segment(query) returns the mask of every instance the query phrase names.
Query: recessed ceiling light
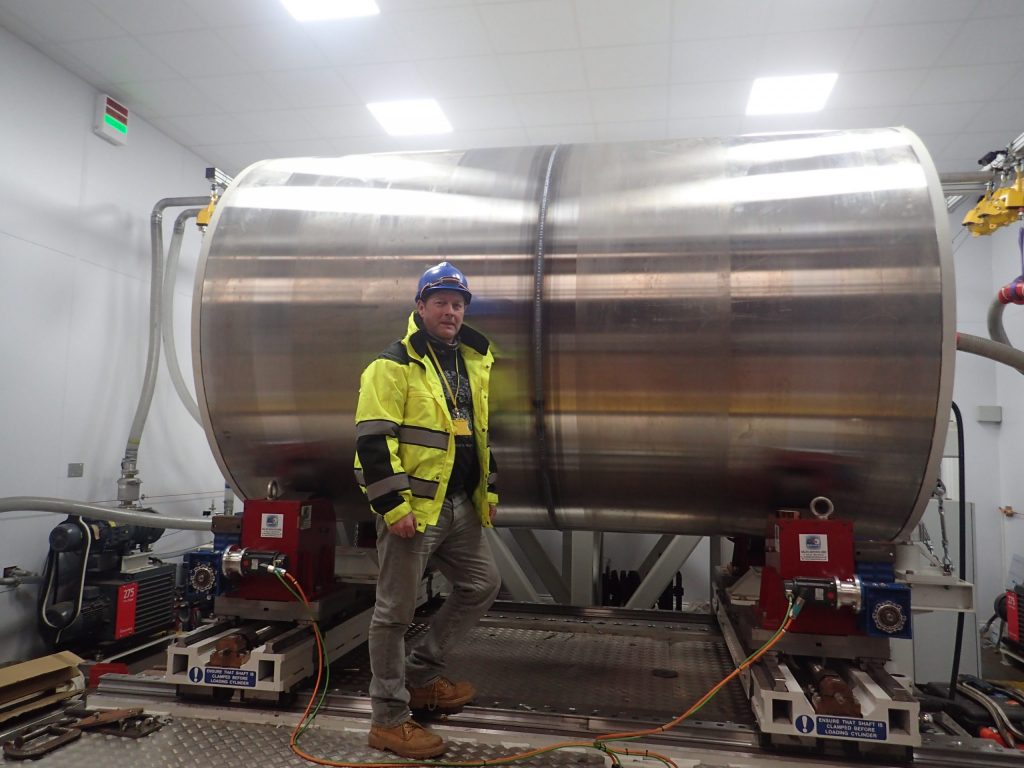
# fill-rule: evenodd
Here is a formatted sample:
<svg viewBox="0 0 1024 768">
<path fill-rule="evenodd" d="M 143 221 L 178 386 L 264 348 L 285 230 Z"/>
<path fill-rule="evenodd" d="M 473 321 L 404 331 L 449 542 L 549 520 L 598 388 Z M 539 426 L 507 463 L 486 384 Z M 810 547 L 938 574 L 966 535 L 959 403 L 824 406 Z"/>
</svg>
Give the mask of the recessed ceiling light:
<svg viewBox="0 0 1024 768">
<path fill-rule="evenodd" d="M 381 12 L 374 0 L 282 0 L 283 5 L 297 21 L 313 21 L 330 20 L 377 15 Z"/>
<path fill-rule="evenodd" d="M 823 109 L 838 77 L 838 73 L 824 73 L 810 75 L 756 78 L 753 84 L 746 111 L 746 115 L 789 114 L 815 112 Z"/>
<path fill-rule="evenodd" d="M 437 101 L 433 99 L 406 100 L 368 103 L 367 107 L 389 135 L 400 136 L 438 134 L 452 132 L 452 127 Z"/>
</svg>

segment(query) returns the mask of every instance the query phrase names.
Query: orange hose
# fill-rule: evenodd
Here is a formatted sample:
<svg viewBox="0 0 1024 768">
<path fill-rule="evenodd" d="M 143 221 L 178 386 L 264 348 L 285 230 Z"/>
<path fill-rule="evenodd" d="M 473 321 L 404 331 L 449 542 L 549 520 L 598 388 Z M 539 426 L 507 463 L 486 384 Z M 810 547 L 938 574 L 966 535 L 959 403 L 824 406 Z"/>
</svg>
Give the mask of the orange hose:
<svg viewBox="0 0 1024 768">
<path fill-rule="evenodd" d="M 781 638 L 789 628 L 795 617 L 790 616 L 783 625 L 777 637 L 737 667 L 725 678 L 717 684 L 682 714 L 669 722 L 655 728 L 639 731 L 603 734 L 596 737 L 594 741 L 613 741 L 658 734 L 669 730 L 685 720 L 726 685 L 766 654 Z"/>
<path fill-rule="evenodd" d="M 650 757 L 663 761 L 672 768 L 678 768 L 677 764 L 665 755 L 647 750 L 642 752 L 625 749 L 615 750 L 602 742 L 637 738 L 662 733 L 674 727 L 686 719 L 733 679 L 760 659 L 781 639 L 795 619 L 795 615 L 789 615 L 774 639 L 741 664 L 703 696 L 681 715 L 659 727 L 640 731 L 604 734 L 596 737 L 591 741 L 567 741 L 537 749 L 483 761 L 448 762 L 444 761 L 399 761 L 357 762 L 335 761 L 311 755 L 300 748 L 297 743 L 299 732 L 313 707 L 323 675 L 325 655 L 319 631 L 314 631 L 318 652 L 318 672 L 313 692 L 302 716 L 292 731 L 289 745 L 293 753 L 308 762 L 332 768 L 393 768 L 397 766 L 444 766 L 454 768 L 476 768 L 482 766 L 501 765 L 528 759 L 537 755 L 565 748 L 595 748 L 618 755 Z M 283 574 L 298 592 L 307 608 L 311 606 L 299 582 L 288 572 Z"/>
</svg>

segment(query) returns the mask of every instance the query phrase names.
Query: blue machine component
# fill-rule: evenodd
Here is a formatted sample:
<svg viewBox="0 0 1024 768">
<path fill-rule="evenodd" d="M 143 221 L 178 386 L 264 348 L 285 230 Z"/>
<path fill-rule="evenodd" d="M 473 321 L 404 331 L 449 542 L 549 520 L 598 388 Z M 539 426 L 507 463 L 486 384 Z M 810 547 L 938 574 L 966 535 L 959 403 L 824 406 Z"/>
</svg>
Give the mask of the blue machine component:
<svg viewBox="0 0 1024 768">
<path fill-rule="evenodd" d="M 893 563 L 881 562 L 857 562 L 855 569 L 858 577 L 864 582 L 891 583 L 895 581 L 895 572 Z"/>
<path fill-rule="evenodd" d="M 862 629 L 866 635 L 903 639 L 910 639 L 912 635 L 911 604 L 911 590 L 906 584 L 862 581 L 862 604 L 861 613 Z"/>
<path fill-rule="evenodd" d="M 240 544 L 241 536 L 236 533 L 220 533 L 214 532 L 213 549 L 218 552 L 222 552 L 230 546 Z"/>
<path fill-rule="evenodd" d="M 183 554 L 183 561 L 185 596 L 188 602 L 193 603 L 211 600 L 215 597 L 222 594 L 225 588 L 224 579 L 221 570 L 222 551 L 203 548 Z"/>
</svg>

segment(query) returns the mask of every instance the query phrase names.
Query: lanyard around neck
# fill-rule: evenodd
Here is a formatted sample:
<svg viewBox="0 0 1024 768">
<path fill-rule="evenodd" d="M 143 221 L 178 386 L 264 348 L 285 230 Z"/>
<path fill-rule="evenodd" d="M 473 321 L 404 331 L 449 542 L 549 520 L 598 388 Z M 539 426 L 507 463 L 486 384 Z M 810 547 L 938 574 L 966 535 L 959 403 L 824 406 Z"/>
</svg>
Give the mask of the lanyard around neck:
<svg viewBox="0 0 1024 768">
<path fill-rule="evenodd" d="M 458 349 L 455 350 L 455 364 L 457 383 L 455 393 L 453 393 L 450 384 L 438 359 L 431 343 L 428 341 L 428 349 L 432 357 L 438 371 L 439 377 L 447 390 L 450 397 L 453 409 L 458 407 L 457 396 L 461 388 L 461 379 L 458 362 Z"/>
</svg>

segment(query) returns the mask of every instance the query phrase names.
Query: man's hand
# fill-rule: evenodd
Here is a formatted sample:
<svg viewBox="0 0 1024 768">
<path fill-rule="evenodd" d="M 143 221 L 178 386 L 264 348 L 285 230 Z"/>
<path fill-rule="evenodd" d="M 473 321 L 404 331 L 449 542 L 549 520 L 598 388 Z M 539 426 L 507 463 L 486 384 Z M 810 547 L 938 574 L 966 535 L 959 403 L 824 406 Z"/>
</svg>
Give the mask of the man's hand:
<svg viewBox="0 0 1024 768">
<path fill-rule="evenodd" d="M 406 515 L 388 526 L 388 531 L 402 538 L 410 538 L 414 537 L 417 531 L 416 526 L 416 520 L 414 514 L 410 512 Z"/>
<path fill-rule="evenodd" d="M 492 504 L 489 507 L 489 517 L 492 524 L 493 524 L 495 519 L 497 515 L 497 506 Z"/>
</svg>

